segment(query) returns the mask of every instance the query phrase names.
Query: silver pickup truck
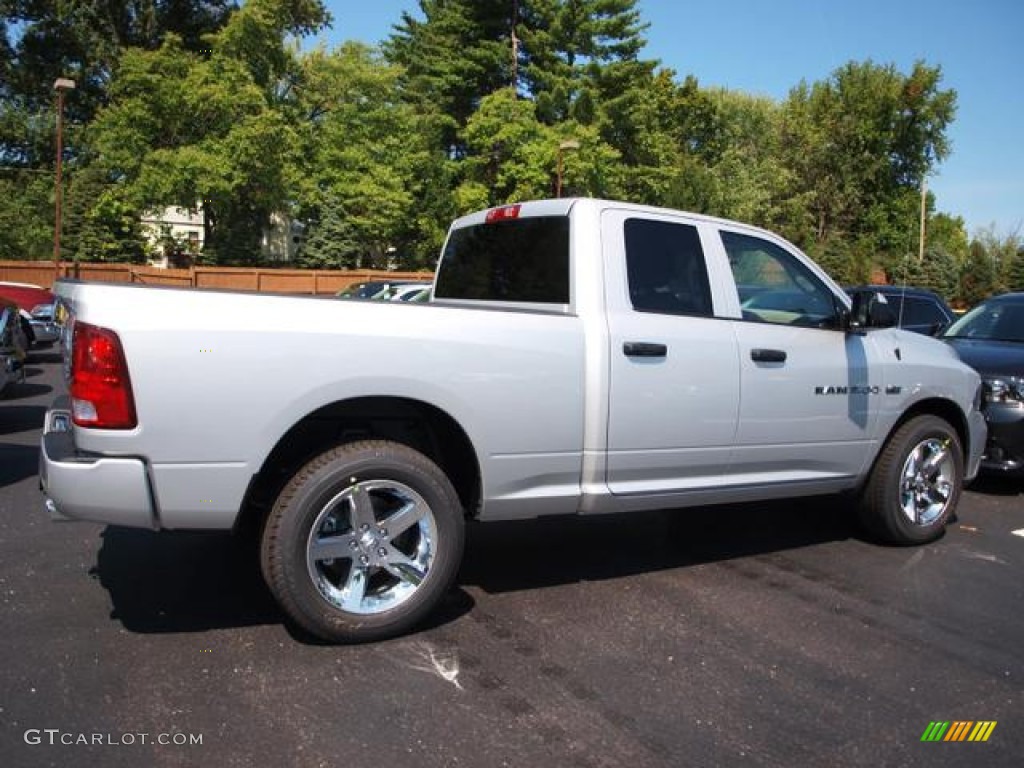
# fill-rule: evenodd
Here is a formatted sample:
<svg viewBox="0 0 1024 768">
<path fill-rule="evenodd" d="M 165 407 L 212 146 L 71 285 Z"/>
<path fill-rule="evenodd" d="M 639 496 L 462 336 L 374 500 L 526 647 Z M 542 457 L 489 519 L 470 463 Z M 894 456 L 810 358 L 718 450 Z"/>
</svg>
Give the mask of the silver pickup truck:
<svg viewBox="0 0 1024 768">
<path fill-rule="evenodd" d="M 42 443 L 40 479 L 51 516 L 157 529 L 257 529 L 261 535 L 261 567 L 270 588 L 293 621 L 324 639 L 348 642 L 378 639 L 408 630 L 426 615 L 450 587 L 461 559 L 465 522 L 672 508 L 851 491 L 864 522 L 880 537 L 899 543 L 927 542 L 942 534 L 966 482 L 976 474 L 985 437 L 978 376 L 941 342 L 891 328 L 892 314 L 874 293 L 850 298 L 794 246 L 768 232 L 731 221 L 616 202 L 571 199 L 530 202 L 478 212 L 453 222 L 427 304 L 397 304 L 64 282 L 57 289 L 70 311 L 66 372 L 69 392 L 48 411 Z"/>
</svg>

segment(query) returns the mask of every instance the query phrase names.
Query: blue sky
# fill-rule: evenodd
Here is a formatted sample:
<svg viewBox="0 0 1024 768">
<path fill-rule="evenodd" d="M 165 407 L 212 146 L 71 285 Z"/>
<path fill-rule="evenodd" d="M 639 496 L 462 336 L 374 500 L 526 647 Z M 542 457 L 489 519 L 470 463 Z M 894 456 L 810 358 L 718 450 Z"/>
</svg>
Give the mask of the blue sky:
<svg viewBox="0 0 1024 768">
<path fill-rule="evenodd" d="M 648 23 L 646 58 L 657 59 L 681 77 L 692 73 L 704 87 L 721 86 L 782 99 L 802 78 L 810 82 L 826 78 L 835 68 L 850 60 L 890 63 L 907 73 L 918 58 L 943 68 L 943 86 L 958 92 L 958 116 L 948 132 L 953 152 L 928 181 L 939 210 L 963 217 L 971 234 L 994 224 L 997 235 L 1024 234 L 1024 3 L 1020 0 L 976 0 L 972 4 L 930 0 L 729 0 L 719 3 L 678 0 L 639 0 L 638 7 Z M 325 39 L 330 46 L 352 38 L 373 44 L 387 37 L 405 9 L 419 16 L 416 0 L 326 0 L 335 22 Z"/>
</svg>

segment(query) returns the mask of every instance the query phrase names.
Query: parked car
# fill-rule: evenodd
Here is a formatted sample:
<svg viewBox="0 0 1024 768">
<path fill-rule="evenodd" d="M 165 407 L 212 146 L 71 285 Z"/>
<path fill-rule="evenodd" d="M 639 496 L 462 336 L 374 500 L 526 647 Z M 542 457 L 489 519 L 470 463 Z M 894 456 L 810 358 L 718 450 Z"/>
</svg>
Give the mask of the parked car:
<svg viewBox="0 0 1024 768">
<path fill-rule="evenodd" d="M 1024 475 L 1024 293 L 1009 293 L 991 298 L 975 307 L 949 327 L 942 338 L 955 348 L 963 361 L 979 372 L 983 380 L 984 411 L 988 424 L 988 439 L 982 461 L 982 469 L 1007 474 Z"/>
<path fill-rule="evenodd" d="M 374 301 L 412 301 L 415 295 L 425 288 L 429 290 L 433 283 L 425 281 L 410 281 L 406 280 L 396 281 L 376 280 L 356 284 L 338 292 L 336 296 L 340 299 L 370 299 Z"/>
<path fill-rule="evenodd" d="M 56 299 L 55 293 L 38 285 L 12 282 L 0 282 L 0 297 L 5 298 L 13 302 L 24 312 L 29 313 L 36 307 L 42 305 L 52 305 Z"/>
<path fill-rule="evenodd" d="M 395 302 L 419 302 L 424 300 L 428 297 L 432 286 L 432 282 L 421 282 L 417 283 L 409 283 L 396 286 L 387 300 Z"/>
<path fill-rule="evenodd" d="M 33 308 L 29 316 L 29 320 L 33 333 L 36 346 L 47 347 L 51 345 L 60 338 L 60 329 L 56 317 L 56 303 L 38 305 Z"/>
<path fill-rule="evenodd" d="M 870 285 L 847 288 L 847 292 L 867 289 L 882 294 L 891 306 L 897 318 L 897 325 L 903 329 L 926 335 L 937 336 L 956 320 L 957 316 L 941 296 L 929 290 L 916 287 L 889 285 Z"/>
<path fill-rule="evenodd" d="M 391 300 L 397 291 L 408 285 L 421 286 L 422 282 L 401 280 L 397 281 L 376 280 L 357 283 L 346 288 L 336 294 L 337 298 L 348 299 L 373 300 Z"/>
<path fill-rule="evenodd" d="M 262 531 L 261 562 L 266 581 L 285 612 L 304 629 L 331 641 L 363 641 L 392 636 L 420 622 L 442 600 L 460 565 L 466 522 L 690 507 L 703 516 L 710 504 L 851 491 L 862 519 L 880 538 L 910 545 L 941 537 L 966 481 L 975 476 L 985 442 L 985 421 L 978 409 L 979 376 L 941 341 L 892 329 L 892 313 L 868 290 L 850 298 L 796 247 L 766 230 L 696 214 L 601 200 L 561 199 L 519 203 L 470 214 L 452 223 L 429 304 L 393 304 L 61 281 L 57 287 L 73 316 L 66 393 L 59 396 L 44 420 L 39 480 L 52 516 L 155 529 L 252 529 Z M 783 322 L 745 318 L 736 284 L 808 297 Z M 300 377 L 267 376 L 267 370 L 299 370 Z"/>
<path fill-rule="evenodd" d="M 391 284 L 387 281 L 367 281 L 353 284 L 336 293 L 336 298 L 347 299 L 360 299 L 364 300 L 373 298 L 377 294 L 386 289 Z"/>
<path fill-rule="evenodd" d="M 0 298 L 0 395 L 4 392 L 9 384 L 15 380 L 24 377 L 24 362 L 27 344 L 21 326 L 18 307 L 8 300 Z"/>
<path fill-rule="evenodd" d="M 49 346 L 59 338 L 59 330 L 54 320 L 56 296 L 50 291 L 37 285 L 24 283 L 0 282 L 0 297 L 12 302 L 18 307 L 24 332 L 27 338 L 28 346 Z"/>
</svg>

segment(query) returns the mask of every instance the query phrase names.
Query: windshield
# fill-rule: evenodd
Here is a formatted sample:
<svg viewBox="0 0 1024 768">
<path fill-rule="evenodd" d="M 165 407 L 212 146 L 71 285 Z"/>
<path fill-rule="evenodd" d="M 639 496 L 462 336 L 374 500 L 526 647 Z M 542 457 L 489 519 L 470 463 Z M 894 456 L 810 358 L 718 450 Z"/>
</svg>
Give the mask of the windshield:
<svg viewBox="0 0 1024 768">
<path fill-rule="evenodd" d="M 1024 298 L 1018 301 L 990 301 L 977 306 L 954 323 L 944 334 L 944 338 L 961 338 L 1018 342 L 1024 342 Z"/>
</svg>

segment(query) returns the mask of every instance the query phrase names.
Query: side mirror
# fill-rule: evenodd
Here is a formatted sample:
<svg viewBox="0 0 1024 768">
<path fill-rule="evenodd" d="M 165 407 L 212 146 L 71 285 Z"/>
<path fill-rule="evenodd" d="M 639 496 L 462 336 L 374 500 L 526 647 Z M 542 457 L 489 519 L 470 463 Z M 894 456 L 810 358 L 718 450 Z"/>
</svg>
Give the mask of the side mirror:
<svg viewBox="0 0 1024 768">
<path fill-rule="evenodd" d="M 868 290 L 859 290 L 852 293 L 852 306 L 850 311 L 849 330 L 856 331 L 862 331 L 874 328 L 885 328 L 897 326 L 897 319 L 896 314 L 883 295 L 876 291 Z"/>
</svg>

